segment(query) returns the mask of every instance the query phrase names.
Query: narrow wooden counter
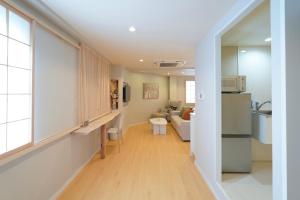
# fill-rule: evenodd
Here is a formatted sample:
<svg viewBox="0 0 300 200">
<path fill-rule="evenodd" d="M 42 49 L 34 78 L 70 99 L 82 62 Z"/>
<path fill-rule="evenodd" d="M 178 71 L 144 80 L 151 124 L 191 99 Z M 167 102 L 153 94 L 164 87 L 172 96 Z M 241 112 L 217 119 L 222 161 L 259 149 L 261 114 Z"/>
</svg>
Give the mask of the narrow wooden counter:
<svg viewBox="0 0 300 200">
<path fill-rule="evenodd" d="M 100 149 L 101 158 L 103 159 L 105 158 L 106 148 L 106 137 L 107 133 L 106 128 L 106 124 L 108 123 L 117 117 L 121 112 L 118 110 L 114 111 L 112 111 L 112 112 L 90 123 L 88 126 L 80 128 L 73 132 L 75 134 L 83 135 L 87 135 L 96 130 L 99 129 L 100 133 L 101 151 Z"/>
</svg>

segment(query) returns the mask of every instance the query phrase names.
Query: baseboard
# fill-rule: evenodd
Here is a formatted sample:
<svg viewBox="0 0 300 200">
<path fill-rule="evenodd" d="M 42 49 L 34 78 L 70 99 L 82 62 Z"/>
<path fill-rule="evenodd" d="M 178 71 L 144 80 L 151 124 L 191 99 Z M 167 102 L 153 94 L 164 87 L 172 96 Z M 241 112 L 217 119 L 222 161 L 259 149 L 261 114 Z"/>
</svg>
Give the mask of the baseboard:
<svg viewBox="0 0 300 200">
<path fill-rule="evenodd" d="M 211 190 L 216 198 L 218 198 L 218 193 L 217 195 L 215 189 L 211 184 L 211 183 L 207 177 L 202 171 L 199 165 L 197 163 L 195 158 L 194 164 L 196 167 L 196 168 L 201 176 L 203 177 L 210 190 Z"/>
<path fill-rule="evenodd" d="M 220 195 L 222 195 L 222 199 L 220 196 L 220 199 L 229 200 L 231 199 L 227 194 L 224 188 L 221 183 L 217 182 L 217 184 L 216 184 L 218 188 Z"/>
<path fill-rule="evenodd" d="M 201 168 L 197 163 L 195 157 L 194 165 L 195 165 L 197 170 L 199 173 L 203 178 L 214 195 L 216 199 L 221 200 L 230 200 L 230 199 L 224 190 L 222 186 L 218 183 L 216 183 L 217 188 L 214 187 L 211 182 L 203 172 Z"/>
<path fill-rule="evenodd" d="M 193 163 L 195 163 L 196 158 L 194 153 L 192 152 L 190 152 L 190 158 Z M 197 170 L 198 170 L 198 169 L 197 168 Z"/>
<path fill-rule="evenodd" d="M 62 193 L 66 188 L 75 178 L 83 169 L 94 157 L 100 150 L 101 149 L 97 149 L 84 164 L 75 171 L 72 176 L 68 179 L 67 180 L 58 191 L 53 194 L 49 199 L 50 200 L 56 200 Z"/>
</svg>

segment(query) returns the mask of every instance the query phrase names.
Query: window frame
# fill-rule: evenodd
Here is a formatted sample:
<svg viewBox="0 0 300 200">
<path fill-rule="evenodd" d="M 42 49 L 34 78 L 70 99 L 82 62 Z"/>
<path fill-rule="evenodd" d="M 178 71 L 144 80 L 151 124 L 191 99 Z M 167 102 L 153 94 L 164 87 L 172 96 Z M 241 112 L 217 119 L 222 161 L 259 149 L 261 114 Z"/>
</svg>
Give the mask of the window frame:
<svg viewBox="0 0 300 200">
<path fill-rule="evenodd" d="M 196 83 L 195 80 L 185 80 L 185 103 L 188 104 L 195 104 L 196 102 L 196 90 L 195 93 L 195 101 L 193 102 L 187 102 L 187 82 L 194 82 L 196 87 Z"/>
<path fill-rule="evenodd" d="M 30 27 L 29 30 L 30 32 L 29 37 L 30 35 L 29 48 L 29 64 L 31 68 L 31 124 L 31 137 L 29 142 L 28 143 L 11 150 L 8 151 L 4 153 L 0 154 L 0 159 L 2 159 L 10 156 L 26 149 L 33 146 L 34 144 L 34 97 L 35 79 L 35 75 L 34 70 L 35 72 L 34 63 L 34 37 L 35 21 L 22 13 L 10 5 L 4 2 L 0 2 L 0 5 L 3 6 L 6 10 L 6 19 L 7 35 L 7 39 L 9 39 L 8 35 L 9 33 L 9 11 L 10 11 L 17 15 L 28 22 Z M 22 42 L 13 38 L 10 38 L 13 40 L 22 43 Z M 7 65 L 8 67 L 8 62 Z"/>
</svg>

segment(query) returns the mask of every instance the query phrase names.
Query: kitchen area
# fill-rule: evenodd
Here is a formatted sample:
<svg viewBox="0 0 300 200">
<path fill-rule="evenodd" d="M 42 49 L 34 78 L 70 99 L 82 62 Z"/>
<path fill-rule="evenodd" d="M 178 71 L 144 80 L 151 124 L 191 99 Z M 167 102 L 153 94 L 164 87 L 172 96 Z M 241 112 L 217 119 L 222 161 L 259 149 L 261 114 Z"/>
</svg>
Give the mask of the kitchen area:
<svg viewBox="0 0 300 200">
<path fill-rule="evenodd" d="M 270 1 L 265 1 L 227 32 L 222 36 L 222 59 L 221 63 L 222 67 L 222 98 L 221 102 L 222 114 L 222 145 L 221 149 L 222 153 L 222 185 L 230 199 L 247 200 L 253 199 L 260 200 L 265 200 L 272 199 L 272 96 L 271 87 L 272 79 L 271 56 L 271 44 L 272 42 L 270 28 Z"/>
</svg>

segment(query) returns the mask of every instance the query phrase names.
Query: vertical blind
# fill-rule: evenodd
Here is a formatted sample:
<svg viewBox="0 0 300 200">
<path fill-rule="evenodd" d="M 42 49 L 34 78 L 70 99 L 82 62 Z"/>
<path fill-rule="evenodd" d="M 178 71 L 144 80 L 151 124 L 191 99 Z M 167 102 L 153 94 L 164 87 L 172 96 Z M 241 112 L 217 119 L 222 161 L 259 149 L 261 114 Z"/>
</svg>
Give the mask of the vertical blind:
<svg viewBox="0 0 300 200">
<path fill-rule="evenodd" d="M 81 122 L 88 120 L 90 121 L 95 119 L 110 112 L 111 112 L 110 103 L 110 67 L 111 65 L 109 61 L 92 50 L 83 44 L 81 47 L 81 53 L 80 76 L 80 105 L 80 118 Z"/>
</svg>

